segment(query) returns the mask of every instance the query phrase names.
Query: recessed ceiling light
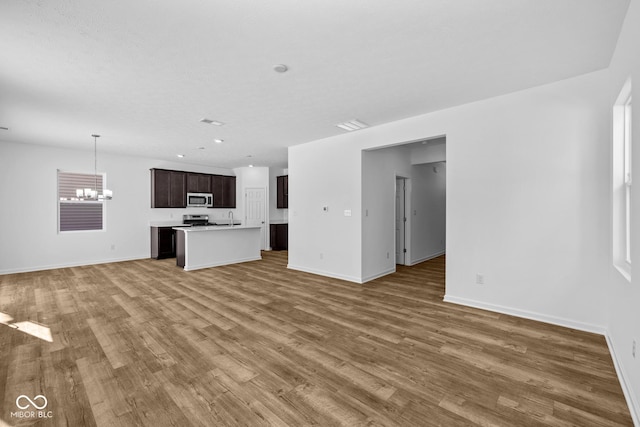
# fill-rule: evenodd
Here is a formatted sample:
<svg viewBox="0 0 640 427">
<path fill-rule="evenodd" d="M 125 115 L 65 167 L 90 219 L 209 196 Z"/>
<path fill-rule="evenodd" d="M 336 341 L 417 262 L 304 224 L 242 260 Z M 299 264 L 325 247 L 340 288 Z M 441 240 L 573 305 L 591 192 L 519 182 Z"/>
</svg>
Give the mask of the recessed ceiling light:
<svg viewBox="0 0 640 427">
<path fill-rule="evenodd" d="M 214 139 L 214 142 L 218 144 L 220 144 L 225 141 L 222 139 Z"/>
<path fill-rule="evenodd" d="M 177 154 L 177 157 L 179 158 L 183 158 L 186 156 L 183 154 Z"/>
<path fill-rule="evenodd" d="M 284 73 L 288 71 L 288 67 L 286 65 L 282 64 L 276 64 L 278 65 L 274 65 L 273 70 L 279 73 Z"/>
<path fill-rule="evenodd" d="M 366 123 L 362 123 L 364 122 L 354 119 L 343 123 L 337 124 L 336 125 L 336 126 L 347 131 L 351 131 L 363 129 L 369 127 Z"/>
<path fill-rule="evenodd" d="M 205 150 L 205 147 L 201 146 L 202 147 L 198 147 L 199 150 Z"/>
<path fill-rule="evenodd" d="M 211 124 L 216 126 L 220 126 L 224 125 L 224 123 L 219 121 L 213 120 L 207 118 L 204 118 L 200 119 L 200 122 L 208 124 Z"/>
<path fill-rule="evenodd" d="M 255 165 L 251 164 L 247 166 L 250 168 L 253 168 L 254 166 Z"/>
</svg>

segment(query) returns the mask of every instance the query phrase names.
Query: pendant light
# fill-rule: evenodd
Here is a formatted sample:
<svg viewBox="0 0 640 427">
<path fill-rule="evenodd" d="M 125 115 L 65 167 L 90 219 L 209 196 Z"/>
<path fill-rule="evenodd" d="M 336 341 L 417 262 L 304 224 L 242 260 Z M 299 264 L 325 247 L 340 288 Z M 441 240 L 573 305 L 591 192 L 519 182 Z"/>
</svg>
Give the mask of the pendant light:
<svg viewBox="0 0 640 427">
<path fill-rule="evenodd" d="M 97 139 L 101 135 L 95 134 L 90 135 L 94 138 L 94 187 L 92 188 L 76 189 L 76 195 L 79 199 L 86 200 L 99 200 L 99 201 L 112 199 L 112 191 L 107 189 L 99 189 L 98 186 L 97 161 Z"/>
</svg>

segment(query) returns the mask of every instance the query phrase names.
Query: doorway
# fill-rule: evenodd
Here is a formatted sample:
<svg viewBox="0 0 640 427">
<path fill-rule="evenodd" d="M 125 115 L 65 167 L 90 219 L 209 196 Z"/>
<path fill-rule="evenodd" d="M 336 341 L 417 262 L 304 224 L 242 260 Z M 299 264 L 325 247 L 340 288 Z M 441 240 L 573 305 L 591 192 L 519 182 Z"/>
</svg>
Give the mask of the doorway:
<svg viewBox="0 0 640 427">
<path fill-rule="evenodd" d="M 244 224 L 248 226 L 260 226 L 261 244 L 261 250 L 267 250 L 266 215 L 266 189 L 261 187 L 262 188 L 245 188 L 245 219 Z"/>
<path fill-rule="evenodd" d="M 405 265 L 407 264 L 407 237 L 406 239 L 407 231 L 406 200 L 407 200 L 407 179 L 402 177 L 396 177 L 395 204 L 395 248 L 396 264 Z"/>
</svg>

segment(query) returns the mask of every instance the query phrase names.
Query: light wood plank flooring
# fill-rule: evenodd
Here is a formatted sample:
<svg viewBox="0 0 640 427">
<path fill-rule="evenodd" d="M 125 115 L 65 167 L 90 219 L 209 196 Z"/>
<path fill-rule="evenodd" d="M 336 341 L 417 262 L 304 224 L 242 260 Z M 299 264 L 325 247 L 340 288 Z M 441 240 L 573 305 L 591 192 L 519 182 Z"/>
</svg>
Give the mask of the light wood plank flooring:
<svg viewBox="0 0 640 427">
<path fill-rule="evenodd" d="M 432 260 L 363 285 L 286 270 L 286 252 L 266 252 L 264 260 L 186 273 L 175 266 L 175 260 L 145 260 L 0 276 L 0 312 L 13 318 L 11 322 L 34 321 L 49 327 L 54 341 L 50 343 L 0 323 L 0 424 L 56 426 L 214 426 L 253 425 L 524 426 L 602 426 L 633 425 L 604 338 L 596 335 L 442 302 L 444 291 L 444 257 Z M 16 418 L 16 398 L 46 396 L 50 418 Z"/>
</svg>

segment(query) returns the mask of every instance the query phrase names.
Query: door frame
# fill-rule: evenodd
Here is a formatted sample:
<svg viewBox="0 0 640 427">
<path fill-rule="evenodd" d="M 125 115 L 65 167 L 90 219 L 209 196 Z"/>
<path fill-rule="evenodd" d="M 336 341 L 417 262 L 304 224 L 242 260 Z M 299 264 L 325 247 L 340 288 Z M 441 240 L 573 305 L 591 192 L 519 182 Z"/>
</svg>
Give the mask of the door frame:
<svg viewBox="0 0 640 427">
<path fill-rule="evenodd" d="M 404 181 L 404 216 L 406 219 L 404 222 L 404 263 L 398 263 L 396 258 L 396 265 L 411 265 L 411 216 L 411 179 L 408 177 L 398 173 L 396 173 L 394 177 L 394 197 L 393 201 L 394 205 L 394 220 L 393 224 L 394 240 L 394 255 L 397 249 L 396 246 L 397 239 L 396 232 L 397 208 L 397 185 L 398 181 Z"/>
<path fill-rule="evenodd" d="M 268 214 L 268 193 L 266 187 L 244 187 L 244 224 L 247 225 L 247 210 L 248 205 L 247 201 L 248 197 L 248 191 L 260 190 L 264 193 L 263 204 L 263 221 L 261 227 L 261 250 L 268 250 L 269 241 L 267 226 L 269 221 Z"/>
</svg>

